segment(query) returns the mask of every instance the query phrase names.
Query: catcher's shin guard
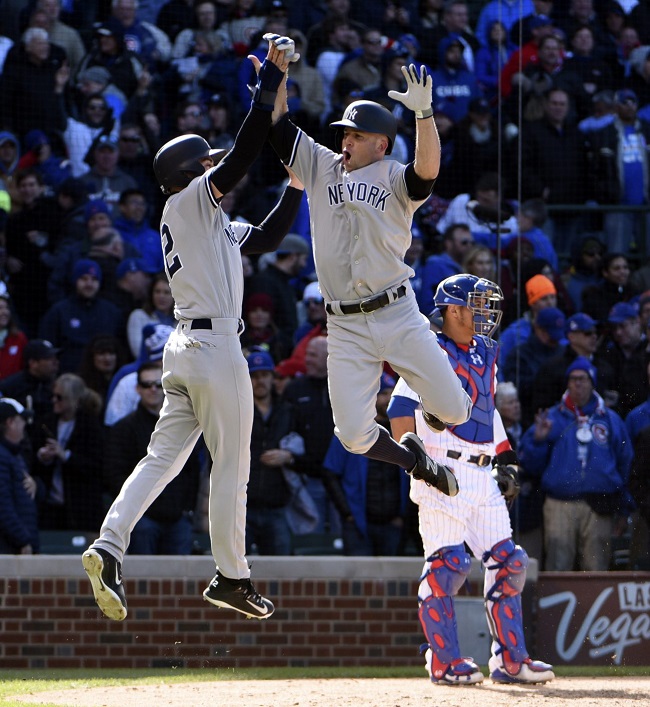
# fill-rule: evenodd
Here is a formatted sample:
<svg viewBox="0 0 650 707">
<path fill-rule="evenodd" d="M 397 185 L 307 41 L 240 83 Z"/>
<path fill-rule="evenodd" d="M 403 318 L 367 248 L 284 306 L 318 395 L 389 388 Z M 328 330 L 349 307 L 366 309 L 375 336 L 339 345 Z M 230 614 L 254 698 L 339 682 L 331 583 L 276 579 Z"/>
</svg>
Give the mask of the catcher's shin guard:
<svg viewBox="0 0 650 707">
<path fill-rule="evenodd" d="M 515 673 L 520 663 L 528 658 L 523 631 L 523 622 L 521 602 L 521 593 L 525 584 L 528 556 L 523 548 L 517 545 L 509 538 L 498 543 L 489 551 L 484 554 L 483 561 L 488 571 L 494 578 L 493 586 L 486 588 L 485 599 L 488 621 L 493 639 L 499 646 L 497 652 L 503 661 L 504 666 L 510 673 L 510 667 Z"/>
<path fill-rule="evenodd" d="M 442 548 L 427 559 L 428 564 L 420 581 L 418 597 L 419 603 L 419 617 L 425 636 L 433 654 L 431 664 L 431 678 L 435 681 L 442 679 L 450 665 L 460 658 L 456 620 L 453 599 L 465 582 L 470 570 L 470 557 L 461 545 Z"/>
</svg>

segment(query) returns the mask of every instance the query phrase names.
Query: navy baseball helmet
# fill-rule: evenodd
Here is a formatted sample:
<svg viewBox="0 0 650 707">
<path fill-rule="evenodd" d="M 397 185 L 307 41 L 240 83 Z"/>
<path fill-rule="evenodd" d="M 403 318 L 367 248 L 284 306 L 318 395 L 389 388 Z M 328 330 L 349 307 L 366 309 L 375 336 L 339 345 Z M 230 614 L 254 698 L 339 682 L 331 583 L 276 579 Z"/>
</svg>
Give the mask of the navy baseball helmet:
<svg viewBox="0 0 650 707">
<path fill-rule="evenodd" d="M 209 156 L 216 165 L 226 154 L 228 150 L 218 149 L 212 149 L 207 141 L 199 135 L 189 134 L 174 138 L 161 147 L 154 158 L 153 167 L 155 175 L 164 194 L 170 194 L 174 188 L 182 189 L 188 186 L 193 179 L 203 174 L 205 170 L 200 161 Z"/>
<path fill-rule="evenodd" d="M 388 137 L 388 147 L 386 151 L 387 155 L 391 153 L 397 132 L 397 122 L 392 113 L 386 108 L 378 103 L 367 100 L 359 100 L 351 103 L 346 109 L 341 120 L 329 124 L 336 129 L 335 139 L 340 148 L 344 127 L 353 128 L 364 132 L 384 134 Z"/>
<path fill-rule="evenodd" d="M 438 285 L 434 297 L 434 302 L 439 311 L 450 305 L 457 305 L 469 308 L 473 312 L 475 333 L 487 336 L 491 336 L 501 321 L 502 313 L 498 308 L 503 296 L 501 288 L 492 281 L 469 274 L 459 274 L 447 278 Z"/>
</svg>

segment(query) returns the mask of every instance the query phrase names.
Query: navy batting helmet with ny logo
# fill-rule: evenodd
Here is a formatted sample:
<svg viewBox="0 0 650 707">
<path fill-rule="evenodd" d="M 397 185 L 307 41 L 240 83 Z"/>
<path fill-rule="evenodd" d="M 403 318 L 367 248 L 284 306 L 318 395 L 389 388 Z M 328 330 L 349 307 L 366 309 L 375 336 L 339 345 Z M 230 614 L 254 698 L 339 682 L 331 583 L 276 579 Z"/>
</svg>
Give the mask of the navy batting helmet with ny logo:
<svg viewBox="0 0 650 707">
<path fill-rule="evenodd" d="M 336 143 L 341 144 L 344 127 L 353 128 L 365 132 L 382 134 L 388 136 L 388 147 L 386 151 L 387 155 L 391 153 L 397 130 L 397 123 L 395 118 L 389 110 L 376 102 L 365 100 L 360 100 L 352 103 L 347 107 L 341 120 L 331 123 L 330 127 L 336 128 Z"/>
</svg>

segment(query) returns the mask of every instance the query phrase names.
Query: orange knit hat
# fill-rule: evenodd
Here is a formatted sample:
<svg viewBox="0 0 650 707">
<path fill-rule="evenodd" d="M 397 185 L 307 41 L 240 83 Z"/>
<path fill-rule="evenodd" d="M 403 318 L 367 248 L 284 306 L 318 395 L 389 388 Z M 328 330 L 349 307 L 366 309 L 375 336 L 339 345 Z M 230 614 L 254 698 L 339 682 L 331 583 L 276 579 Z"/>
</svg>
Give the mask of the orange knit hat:
<svg viewBox="0 0 650 707">
<path fill-rule="evenodd" d="M 552 281 L 544 275 L 538 274 L 528 280 L 525 285 L 525 289 L 529 306 L 532 305 L 538 300 L 550 294 L 557 294 L 557 291 Z"/>
</svg>

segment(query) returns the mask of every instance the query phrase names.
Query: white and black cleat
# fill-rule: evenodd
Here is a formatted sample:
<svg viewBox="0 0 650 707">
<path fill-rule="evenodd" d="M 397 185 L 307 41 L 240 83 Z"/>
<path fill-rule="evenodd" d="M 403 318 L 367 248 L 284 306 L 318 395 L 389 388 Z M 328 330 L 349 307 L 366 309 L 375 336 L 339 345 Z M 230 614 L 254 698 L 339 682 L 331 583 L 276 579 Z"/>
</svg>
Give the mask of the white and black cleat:
<svg viewBox="0 0 650 707">
<path fill-rule="evenodd" d="M 127 613 L 127 604 L 122 579 L 121 563 L 106 550 L 91 547 L 82 554 L 82 563 L 90 581 L 96 603 L 102 612 L 107 618 L 117 621 L 125 620 Z"/>
</svg>

